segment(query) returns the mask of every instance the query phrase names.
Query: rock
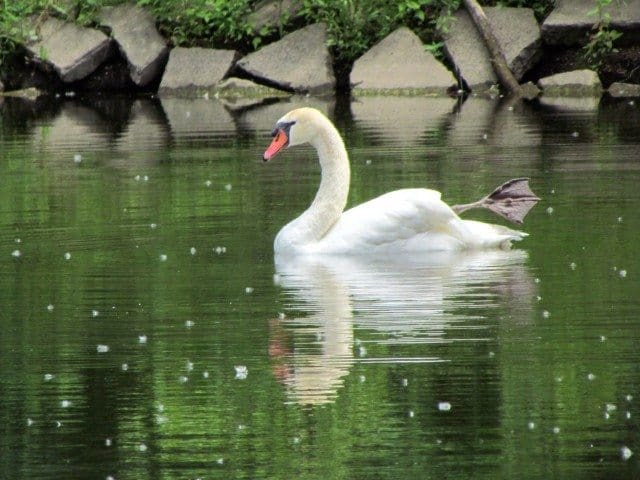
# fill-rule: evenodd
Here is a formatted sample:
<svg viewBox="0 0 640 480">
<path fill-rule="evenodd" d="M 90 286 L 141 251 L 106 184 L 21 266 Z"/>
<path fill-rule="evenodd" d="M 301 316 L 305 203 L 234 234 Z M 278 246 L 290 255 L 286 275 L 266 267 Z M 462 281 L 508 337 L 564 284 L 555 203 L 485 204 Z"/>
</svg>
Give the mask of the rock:
<svg viewBox="0 0 640 480">
<path fill-rule="evenodd" d="M 422 41 L 409 28 L 401 27 L 386 37 L 355 61 L 350 78 L 354 93 L 366 91 L 377 91 L 390 89 L 413 90 L 420 92 L 445 95 L 449 87 L 457 85 L 456 79 L 430 52 L 426 51 Z M 388 74 L 393 71 L 393 75 Z"/>
<path fill-rule="evenodd" d="M 77 91 L 100 92 L 116 92 L 135 91 L 137 87 L 130 78 L 129 71 L 129 67 L 127 61 L 120 56 L 115 56 L 102 64 L 91 74 L 83 79 L 73 83 L 70 87 Z"/>
<path fill-rule="evenodd" d="M 49 17 L 38 27 L 38 40 L 26 45 L 27 49 L 40 64 L 50 65 L 64 82 L 72 82 L 85 77 L 94 71 L 111 53 L 111 43 L 109 38 L 99 30 L 84 28 L 69 22 L 65 22 L 53 17 Z"/>
<path fill-rule="evenodd" d="M 196 97 L 201 96 L 206 92 L 210 92 L 227 74 L 239 56 L 238 52 L 231 50 L 208 49 L 202 48 L 184 48 L 178 47 L 171 50 L 159 89 L 159 94 L 178 94 L 182 96 Z"/>
<path fill-rule="evenodd" d="M 588 40 L 589 31 L 599 19 L 596 13 L 589 16 L 589 12 L 594 10 L 597 3 L 593 0 L 556 0 L 556 6 L 543 23 L 541 29 L 543 42 L 550 45 L 584 45 Z M 640 0 L 629 0 L 625 1 L 612 1 L 609 6 L 603 8 L 603 14 L 611 16 L 610 28 L 623 32 L 623 39 L 627 44 L 640 39 Z"/>
<path fill-rule="evenodd" d="M 289 20 L 295 18 L 301 10 L 302 4 L 302 0 L 263 0 L 256 5 L 253 12 L 249 16 L 247 21 L 253 28 L 254 33 L 258 33 L 264 27 L 270 29 L 274 29 L 280 27 Z"/>
<path fill-rule="evenodd" d="M 327 93 L 334 90 L 336 81 L 333 70 L 331 55 L 327 47 L 327 26 L 319 22 L 286 35 L 280 40 L 268 45 L 238 61 L 237 67 L 258 80 L 275 85 L 286 90 L 292 90 L 298 92 Z"/>
<path fill-rule="evenodd" d="M 538 85 L 543 91 L 543 95 L 548 96 L 566 96 L 570 97 L 591 96 L 599 96 L 602 91 L 602 86 L 598 76 L 594 71 L 585 69 L 561 73 L 542 78 L 538 81 Z"/>
<path fill-rule="evenodd" d="M 100 22 L 111 29 L 112 35 L 122 54 L 127 60 L 129 64 L 130 75 L 135 84 L 139 86 L 145 86 L 158 77 L 165 65 L 168 54 L 168 48 L 164 40 L 157 31 L 154 18 L 144 9 L 133 4 L 124 4 L 113 7 L 103 7 L 99 13 Z"/>
<path fill-rule="evenodd" d="M 640 85 L 627 83 L 615 82 L 610 85 L 608 89 L 609 95 L 613 97 L 640 97 Z"/>
<path fill-rule="evenodd" d="M 520 80 L 527 71 L 534 65 L 541 55 L 540 47 L 541 43 L 540 31 L 532 10 L 525 8 L 484 7 L 484 11 L 510 68 L 516 79 Z M 463 10 L 458 10 L 444 44 L 445 53 L 459 71 L 470 90 L 485 91 L 498 81 L 491 63 L 489 54 L 480 35 L 467 12 Z"/>
</svg>

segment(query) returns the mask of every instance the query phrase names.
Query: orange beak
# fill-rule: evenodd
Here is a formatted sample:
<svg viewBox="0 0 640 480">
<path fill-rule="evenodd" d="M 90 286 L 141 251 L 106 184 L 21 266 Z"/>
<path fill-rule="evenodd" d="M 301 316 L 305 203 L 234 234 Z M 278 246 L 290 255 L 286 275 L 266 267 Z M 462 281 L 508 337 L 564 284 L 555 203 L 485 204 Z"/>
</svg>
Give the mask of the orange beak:
<svg viewBox="0 0 640 480">
<path fill-rule="evenodd" d="M 288 145 L 289 141 L 287 134 L 281 129 L 278 129 L 271 143 L 263 155 L 263 159 L 265 162 L 269 160 L 275 156 L 284 148 Z"/>
</svg>

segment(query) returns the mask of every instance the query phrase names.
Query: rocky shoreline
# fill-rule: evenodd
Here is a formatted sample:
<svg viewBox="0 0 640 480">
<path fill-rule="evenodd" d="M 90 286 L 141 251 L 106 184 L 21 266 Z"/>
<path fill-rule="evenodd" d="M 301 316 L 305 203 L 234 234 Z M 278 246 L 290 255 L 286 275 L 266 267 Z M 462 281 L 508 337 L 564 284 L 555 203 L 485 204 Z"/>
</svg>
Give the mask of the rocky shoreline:
<svg viewBox="0 0 640 480">
<path fill-rule="evenodd" d="M 25 63 L 0 79 L 0 91 L 23 91 L 53 93 L 82 92 L 138 92 L 157 93 L 161 96 L 250 98 L 276 98 L 293 94 L 322 95 L 335 94 L 339 84 L 348 84 L 351 95 L 392 94 L 442 96 L 449 95 L 495 93 L 497 81 L 488 53 L 467 12 L 459 9 L 444 42 L 445 62 L 441 62 L 426 50 L 419 37 L 405 26 L 394 31 L 355 61 L 348 79 L 337 79 L 330 50 L 327 46 L 327 30 L 324 24 L 307 25 L 245 56 L 234 50 L 195 48 L 169 48 L 165 39 L 159 34 L 152 16 L 142 8 L 132 3 L 114 7 L 104 7 L 99 16 L 101 29 L 84 28 L 51 16 L 38 24 L 38 37 L 24 47 L 28 54 Z M 640 79 L 635 71 L 621 68 L 617 75 L 610 75 L 604 85 L 597 73 L 576 62 L 566 61 L 558 65 L 548 63 L 561 52 L 578 52 L 594 22 L 589 12 L 593 7 L 593 0 L 558 0 L 555 10 L 539 25 L 531 9 L 522 8 L 486 7 L 485 13 L 517 81 L 530 82 L 530 96 L 599 96 L 606 90 L 610 96 L 640 96 Z M 623 32 L 621 51 L 640 52 L 640 0 L 627 0 L 624 6 L 613 4 L 610 9 L 611 27 Z"/>
</svg>

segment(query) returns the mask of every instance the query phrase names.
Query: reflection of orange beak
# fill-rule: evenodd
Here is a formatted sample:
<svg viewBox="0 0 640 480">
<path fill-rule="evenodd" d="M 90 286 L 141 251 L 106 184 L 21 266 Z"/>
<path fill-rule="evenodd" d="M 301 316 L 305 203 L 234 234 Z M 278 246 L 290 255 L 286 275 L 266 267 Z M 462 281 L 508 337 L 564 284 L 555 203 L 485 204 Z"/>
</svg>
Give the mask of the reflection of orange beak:
<svg viewBox="0 0 640 480">
<path fill-rule="evenodd" d="M 276 134 L 271 143 L 263 155 L 263 159 L 265 162 L 269 160 L 279 153 L 282 149 L 288 145 L 289 140 L 287 135 L 282 129 L 278 129 Z"/>
</svg>

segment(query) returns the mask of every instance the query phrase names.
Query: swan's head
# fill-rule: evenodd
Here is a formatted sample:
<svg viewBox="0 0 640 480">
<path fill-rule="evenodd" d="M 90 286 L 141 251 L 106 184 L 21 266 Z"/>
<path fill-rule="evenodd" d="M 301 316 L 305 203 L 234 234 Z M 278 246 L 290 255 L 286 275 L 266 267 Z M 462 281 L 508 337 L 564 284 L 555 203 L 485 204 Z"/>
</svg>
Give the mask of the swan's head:
<svg viewBox="0 0 640 480">
<path fill-rule="evenodd" d="M 272 133 L 273 139 L 271 143 L 263 155 L 263 159 L 265 162 L 276 156 L 279 152 L 285 148 L 306 143 L 311 142 L 318 132 L 318 130 L 323 121 L 327 121 L 326 117 L 316 109 L 306 107 L 293 110 L 289 112 L 278 120 Z"/>
</svg>

